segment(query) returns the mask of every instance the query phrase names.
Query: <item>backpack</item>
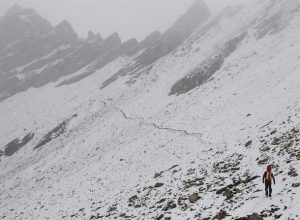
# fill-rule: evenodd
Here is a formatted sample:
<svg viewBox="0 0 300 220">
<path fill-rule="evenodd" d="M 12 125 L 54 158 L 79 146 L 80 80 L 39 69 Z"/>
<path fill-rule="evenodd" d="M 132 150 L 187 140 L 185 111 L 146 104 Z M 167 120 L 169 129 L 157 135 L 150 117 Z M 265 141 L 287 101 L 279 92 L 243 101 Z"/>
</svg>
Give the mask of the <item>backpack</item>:
<svg viewBox="0 0 300 220">
<path fill-rule="evenodd" d="M 266 180 L 271 180 L 272 178 L 272 172 L 266 172 Z"/>
</svg>

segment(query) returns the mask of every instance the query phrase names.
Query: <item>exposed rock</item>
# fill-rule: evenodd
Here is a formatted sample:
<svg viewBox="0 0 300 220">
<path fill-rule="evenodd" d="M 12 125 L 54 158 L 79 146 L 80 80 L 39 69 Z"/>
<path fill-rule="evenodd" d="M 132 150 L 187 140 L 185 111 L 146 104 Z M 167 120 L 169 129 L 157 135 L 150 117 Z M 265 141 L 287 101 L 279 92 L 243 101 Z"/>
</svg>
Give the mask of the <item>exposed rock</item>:
<svg viewBox="0 0 300 220">
<path fill-rule="evenodd" d="M 160 215 L 155 219 L 160 220 L 165 216 L 162 214 Z"/>
<path fill-rule="evenodd" d="M 226 200 L 229 200 L 234 197 L 232 196 L 234 195 L 232 191 L 228 189 L 226 190 L 225 190 L 223 194 L 226 198 Z"/>
<path fill-rule="evenodd" d="M 300 182 L 298 183 L 293 183 L 292 186 L 293 187 L 295 188 L 300 187 Z"/>
<path fill-rule="evenodd" d="M 93 41 L 95 39 L 96 35 L 91 31 L 89 31 L 88 34 L 87 40 L 89 41 Z"/>
<path fill-rule="evenodd" d="M 258 160 L 258 164 L 260 165 L 264 165 L 268 163 L 269 159 L 270 158 L 266 158 L 264 159 Z"/>
<path fill-rule="evenodd" d="M 239 180 L 235 182 L 232 184 L 230 184 L 216 191 L 217 194 L 220 194 L 224 192 L 229 189 L 231 189 L 243 183 L 244 184 L 246 184 L 258 178 L 260 178 L 260 176 L 254 176 L 250 178 L 249 176 L 246 180 Z"/>
<path fill-rule="evenodd" d="M 122 45 L 121 39 L 117 33 L 114 33 L 107 38 L 102 41 L 100 45 L 96 42 L 92 44 L 88 44 L 82 47 L 67 60 L 63 63 L 58 65 L 69 66 L 61 75 L 69 75 L 84 67 L 92 62 L 94 63 L 82 74 L 63 81 L 58 86 L 68 85 L 79 81 L 95 73 L 99 69 L 103 67 L 108 63 L 119 57 L 127 52 L 128 53 L 136 48 L 136 41 L 132 41 L 128 43 Z M 68 64 L 65 63 L 68 62 Z M 57 67 L 54 68 L 57 69 Z"/>
<path fill-rule="evenodd" d="M 91 215 L 90 220 L 99 219 L 101 219 L 105 217 L 100 215 L 99 216 L 99 212 L 95 217 L 95 215 Z"/>
<path fill-rule="evenodd" d="M 274 215 L 275 220 L 276 219 L 280 219 L 282 215 L 283 214 L 278 214 L 280 215 Z"/>
<path fill-rule="evenodd" d="M 199 194 L 197 193 L 193 193 L 193 194 L 189 196 L 189 202 L 192 203 L 196 203 L 200 198 Z"/>
<path fill-rule="evenodd" d="M 252 140 L 249 140 L 246 144 L 245 142 L 245 147 L 247 147 L 251 145 L 252 144 Z"/>
<path fill-rule="evenodd" d="M 71 118 L 66 120 L 53 129 L 42 138 L 39 142 L 33 149 L 35 150 L 40 148 L 48 143 L 54 139 L 58 138 L 58 137 L 64 133 L 67 127 L 67 126 L 71 120 L 72 119 L 75 117 L 77 117 L 77 115 L 73 115 Z"/>
<path fill-rule="evenodd" d="M 263 217 L 260 216 L 256 213 L 251 214 L 253 215 L 248 215 L 247 217 L 243 217 L 236 219 L 239 220 L 263 220 Z"/>
<path fill-rule="evenodd" d="M 164 206 L 163 211 L 168 211 L 168 210 L 176 208 L 176 205 L 174 201 L 172 200 L 170 201 L 169 201 L 165 207 Z"/>
<path fill-rule="evenodd" d="M 298 176 L 298 174 L 294 168 L 292 169 L 288 172 L 288 174 L 289 176 L 294 177 Z"/>
<path fill-rule="evenodd" d="M 175 165 L 171 167 L 167 170 L 169 171 L 179 166 L 180 165 Z"/>
<path fill-rule="evenodd" d="M 186 209 L 187 211 L 188 206 L 186 202 L 185 201 L 189 199 L 187 198 L 179 197 L 177 201 L 177 202 L 181 209 L 185 211 Z"/>
<path fill-rule="evenodd" d="M 200 186 L 204 184 L 203 180 L 205 179 L 203 178 L 198 178 L 191 180 L 192 179 L 185 180 L 183 181 L 184 189 L 186 189 L 197 186 Z"/>
<path fill-rule="evenodd" d="M 14 154 L 28 143 L 33 139 L 34 135 L 34 133 L 29 133 L 20 140 L 18 138 L 7 144 L 4 148 L 4 155 L 7 156 L 12 156 Z M 1 153 L 0 151 L 0 155 L 1 157 Z"/>
<path fill-rule="evenodd" d="M 165 202 L 167 200 L 164 198 L 162 199 L 161 199 L 156 203 L 159 204 Z"/>
<path fill-rule="evenodd" d="M 157 178 L 161 176 L 161 173 L 155 173 L 154 178 Z"/>
<path fill-rule="evenodd" d="M 18 4 L 14 4 L 5 14 L 5 16 L 9 16 L 14 15 L 21 13 L 24 8 Z"/>
<path fill-rule="evenodd" d="M 114 204 L 114 206 L 109 207 L 108 212 L 112 212 L 117 210 L 117 208 Z"/>
<path fill-rule="evenodd" d="M 239 44 L 245 37 L 247 33 L 244 33 L 234 38 L 225 44 L 222 48 L 215 52 L 215 54 L 206 59 L 206 60 L 197 67 L 190 73 L 175 83 L 170 90 L 169 95 L 180 95 L 186 93 L 195 88 L 203 84 L 207 80 L 222 67 L 224 60 L 235 51 Z"/>
<path fill-rule="evenodd" d="M 157 31 L 156 31 L 152 33 L 148 36 L 140 43 L 142 49 L 143 48 L 151 48 L 156 45 L 159 40 L 161 36 L 161 33 Z"/>
<path fill-rule="evenodd" d="M 221 220 L 226 218 L 228 215 L 228 214 L 225 210 L 221 210 L 213 219 Z"/>
<path fill-rule="evenodd" d="M 61 39 L 65 42 L 75 42 L 78 38 L 77 34 L 76 33 L 70 23 L 66 20 L 64 20 L 55 27 L 55 31 L 56 31 L 60 38 Z"/>
<path fill-rule="evenodd" d="M 137 200 L 138 200 L 138 196 L 136 195 L 133 196 L 128 199 L 128 203 L 130 203 L 127 205 L 131 206 L 134 206 Z"/>
<path fill-rule="evenodd" d="M 164 183 L 156 183 L 154 186 L 154 188 L 158 188 L 164 185 Z"/>
<path fill-rule="evenodd" d="M 172 51 L 184 41 L 195 29 L 197 27 L 205 21 L 210 17 L 210 12 L 206 4 L 201 0 L 197 0 L 190 8 L 186 13 L 179 18 L 173 26 L 172 26 L 162 35 L 160 40 L 156 46 L 151 50 L 146 53 L 141 57 L 140 62 L 145 66 L 151 64 L 159 58 L 166 55 Z"/>
<path fill-rule="evenodd" d="M 103 41 L 103 39 L 100 35 L 100 34 L 95 35 L 97 34 L 95 34 L 91 31 L 89 31 L 88 34 L 88 36 L 86 40 L 89 42 L 97 42 L 97 44 L 101 44 Z"/>
<path fill-rule="evenodd" d="M 52 46 L 49 41 L 47 49 L 45 43 L 41 38 L 49 34 L 53 29 L 50 23 L 37 14 L 33 9 L 23 8 L 19 6 L 15 5 L 9 10 L 7 14 L 0 19 L 0 71 L 7 73 L 17 67 L 23 65 L 36 59 L 48 53 Z M 7 56 L 7 54 L 11 54 L 11 56 Z M 2 86 L 0 83 L 0 89 Z M 1 88 L 0 92 L 2 92 Z"/>
</svg>

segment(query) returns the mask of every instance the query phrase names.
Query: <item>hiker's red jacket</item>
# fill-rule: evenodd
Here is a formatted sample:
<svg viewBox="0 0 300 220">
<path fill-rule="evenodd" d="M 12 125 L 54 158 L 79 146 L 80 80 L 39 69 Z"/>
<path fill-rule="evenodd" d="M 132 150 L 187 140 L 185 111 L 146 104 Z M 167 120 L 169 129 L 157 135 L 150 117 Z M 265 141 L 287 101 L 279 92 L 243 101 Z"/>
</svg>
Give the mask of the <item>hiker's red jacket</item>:
<svg viewBox="0 0 300 220">
<path fill-rule="evenodd" d="M 265 171 L 263 175 L 263 183 L 266 181 L 271 181 L 273 178 L 274 185 L 275 183 L 275 178 L 272 172 L 270 171 Z"/>
</svg>

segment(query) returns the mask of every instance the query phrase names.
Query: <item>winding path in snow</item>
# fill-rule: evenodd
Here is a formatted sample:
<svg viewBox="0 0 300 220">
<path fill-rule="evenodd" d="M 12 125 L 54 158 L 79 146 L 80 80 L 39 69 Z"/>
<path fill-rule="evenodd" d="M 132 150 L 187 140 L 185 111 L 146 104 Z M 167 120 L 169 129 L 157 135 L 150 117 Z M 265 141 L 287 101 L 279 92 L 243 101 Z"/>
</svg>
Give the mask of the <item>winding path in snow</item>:
<svg viewBox="0 0 300 220">
<path fill-rule="evenodd" d="M 202 142 L 204 142 L 202 139 L 202 134 L 200 133 L 193 133 L 186 130 L 181 129 L 177 129 L 168 127 L 164 127 L 160 126 L 153 122 L 146 122 L 143 120 L 139 118 L 136 118 L 128 116 L 126 112 L 122 109 L 119 107 L 114 106 L 114 108 L 118 110 L 126 120 L 131 120 L 147 126 L 150 126 L 154 128 L 159 130 L 163 130 L 168 131 L 174 133 L 178 133 L 185 136 L 189 136 L 194 137 L 198 139 Z M 104 104 L 107 106 L 107 103 Z"/>
</svg>

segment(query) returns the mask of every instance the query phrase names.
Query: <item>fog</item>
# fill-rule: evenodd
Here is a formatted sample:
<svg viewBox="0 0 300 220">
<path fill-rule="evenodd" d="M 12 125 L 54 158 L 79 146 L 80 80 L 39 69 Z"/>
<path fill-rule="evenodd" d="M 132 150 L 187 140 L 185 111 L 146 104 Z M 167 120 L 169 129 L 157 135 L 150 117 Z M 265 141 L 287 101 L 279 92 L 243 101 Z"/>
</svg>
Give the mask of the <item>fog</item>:
<svg viewBox="0 0 300 220">
<path fill-rule="evenodd" d="M 135 36 L 139 41 L 154 30 L 164 31 L 182 14 L 190 7 L 194 0 L 0 0 L 0 15 L 2 16 L 13 4 L 17 3 L 24 7 L 32 7 L 41 15 L 50 21 L 53 26 L 65 19 L 69 21 L 80 36 L 85 37 L 89 30 L 99 33 L 104 37 L 108 36 L 114 32 L 118 32 L 124 41 Z M 245 1 L 246 0 L 205 0 L 213 13 L 216 13 L 226 6 Z"/>
</svg>

